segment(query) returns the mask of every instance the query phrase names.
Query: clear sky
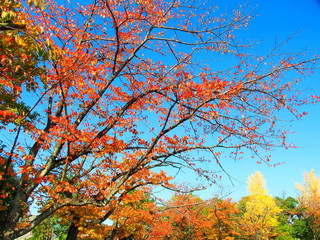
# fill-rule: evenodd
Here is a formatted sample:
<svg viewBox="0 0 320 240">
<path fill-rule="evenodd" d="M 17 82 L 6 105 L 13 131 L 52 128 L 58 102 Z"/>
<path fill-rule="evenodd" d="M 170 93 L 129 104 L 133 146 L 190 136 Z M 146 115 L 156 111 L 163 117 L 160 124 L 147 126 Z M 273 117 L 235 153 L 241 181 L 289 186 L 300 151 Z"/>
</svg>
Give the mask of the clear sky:
<svg viewBox="0 0 320 240">
<path fill-rule="evenodd" d="M 271 152 L 274 163 L 279 162 L 285 162 L 281 165 L 276 167 L 269 167 L 265 165 L 257 164 L 251 159 L 243 159 L 237 162 L 230 161 L 229 164 L 225 158 L 224 166 L 228 173 L 237 180 L 233 181 L 234 187 L 225 176 L 223 183 L 226 187 L 226 192 L 231 191 L 230 196 L 236 201 L 247 194 L 246 187 L 247 177 L 256 170 L 260 171 L 264 176 L 267 182 L 268 192 L 274 196 L 282 196 L 284 192 L 288 196 L 296 197 L 299 193 L 295 188 L 295 183 L 299 182 L 303 182 L 303 173 L 314 169 L 317 175 L 320 176 L 320 104 L 305 107 L 301 110 L 307 111 L 308 115 L 301 120 L 290 123 L 283 122 L 292 131 L 297 132 L 293 135 L 290 135 L 289 141 L 293 142 L 300 148 L 287 150 L 283 149 L 277 149 Z M 274 47 L 274 40 L 283 41 L 292 35 L 299 34 L 284 47 L 288 51 L 299 51 L 305 49 L 311 55 L 316 53 L 320 54 L 320 0 L 257 0 L 253 0 L 248 4 L 257 8 L 253 11 L 257 16 L 253 19 L 246 30 L 241 33 L 241 37 L 245 40 L 261 43 L 255 48 L 257 52 L 266 52 Z M 315 71 L 315 74 L 306 77 L 301 84 L 301 89 L 312 89 L 309 93 L 320 95 L 320 71 Z M 212 194 L 207 192 L 200 193 L 200 196 L 207 197 Z M 239 1 L 232 1 L 234 3 L 242 3 L 246 1 Z M 216 193 L 214 187 L 212 193 Z M 283 120 L 287 120 L 286 115 Z"/>
</svg>

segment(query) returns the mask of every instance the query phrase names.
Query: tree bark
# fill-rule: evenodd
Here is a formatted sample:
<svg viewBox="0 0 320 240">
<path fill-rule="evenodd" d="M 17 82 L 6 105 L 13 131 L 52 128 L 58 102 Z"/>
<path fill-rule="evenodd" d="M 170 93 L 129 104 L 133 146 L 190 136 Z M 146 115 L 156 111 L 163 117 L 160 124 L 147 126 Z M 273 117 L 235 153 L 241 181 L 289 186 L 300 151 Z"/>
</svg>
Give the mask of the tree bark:
<svg viewBox="0 0 320 240">
<path fill-rule="evenodd" d="M 77 225 L 76 227 L 76 223 L 80 220 L 79 219 L 78 217 L 74 217 L 72 222 L 68 230 L 68 232 L 66 240 L 76 240 L 77 238 L 78 232 L 79 234 L 79 229 Z"/>
<path fill-rule="evenodd" d="M 5 217 L 5 227 L 4 225 L 1 229 L 2 234 L 1 239 L 6 240 L 11 240 L 15 238 L 17 234 L 17 233 L 14 232 L 14 229 L 19 219 L 22 214 L 23 208 L 22 204 L 27 202 L 27 198 L 25 193 L 19 189 L 17 193 L 9 211 Z"/>
<path fill-rule="evenodd" d="M 8 22 L 0 22 L 0 31 L 12 30 L 25 29 L 26 27 L 26 25 L 20 24 L 16 24 Z"/>
</svg>

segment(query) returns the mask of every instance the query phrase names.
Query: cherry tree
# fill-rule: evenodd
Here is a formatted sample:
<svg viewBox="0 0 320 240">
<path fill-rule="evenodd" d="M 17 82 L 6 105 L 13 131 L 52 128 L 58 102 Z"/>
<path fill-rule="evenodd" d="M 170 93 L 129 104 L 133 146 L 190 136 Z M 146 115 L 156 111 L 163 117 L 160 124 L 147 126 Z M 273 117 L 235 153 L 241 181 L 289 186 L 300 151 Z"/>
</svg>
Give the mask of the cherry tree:
<svg viewBox="0 0 320 240">
<path fill-rule="evenodd" d="M 188 168 L 214 184 L 216 179 L 215 168 L 222 167 L 224 154 L 237 158 L 248 152 L 262 161 L 269 162 L 269 156 L 263 156 L 262 152 L 276 146 L 288 147 L 286 140 L 286 131 L 277 123 L 277 111 L 287 110 L 297 117 L 301 116 L 296 107 L 307 102 L 292 88 L 300 76 L 286 83 L 286 74 L 305 75 L 317 60 L 294 54 L 277 56 L 278 45 L 266 56 L 253 57 L 247 53 L 247 46 L 236 39 L 238 29 L 247 27 L 250 18 L 241 7 L 224 15 L 211 1 L 157 0 L 92 0 L 79 3 L 71 1 L 15 1 L 14 11 L 2 3 L 0 16 L 5 16 L 4 12 L 12 12 L 23 19 L 24 29 L 15 28 L 1 31 L 1 41 L 15 34 L 31 37 L 35 53 L 23 51 L 27 39 L 16 38 L 17 49 L 10 58 L 1 54 L 1 91 L 7 92 L 11 102 L 24 101 L 26 108 L 18 113 L 11 113 L 8 119 L 8 108 L 1 111 L 1 132 L 5 138 L 1 152 L 1 200 L 8 200 L 1 210 L 1 217 L 7 224 L 0 226 L 2 239 L 14 239 L 30 231 L 51 215 L 60 211 L 68 211 L 73 214 L 70 235 L 76 236 L 82 221 L 87 221 L 77 215 L 82 207 L 101 209 L 97 224 L 101 224 L 132 191 L 148 186 L 157 186 L 179 191 L 172 181 L 173 175 L 165 172 Z M 34 69 L 41 69 L 35 74 L 31 75 L 16 61 L 25 53 L 39 57 Z M 37 215 L 29 218 L 30 204 L 39 202 L 47 203 Z M 6 70 L 20 74 L 5 74 Z M 21 81 L 21 75 L 29 77 Z M 15 177 L 14 184 L 8 180 Z"/>
</svg>

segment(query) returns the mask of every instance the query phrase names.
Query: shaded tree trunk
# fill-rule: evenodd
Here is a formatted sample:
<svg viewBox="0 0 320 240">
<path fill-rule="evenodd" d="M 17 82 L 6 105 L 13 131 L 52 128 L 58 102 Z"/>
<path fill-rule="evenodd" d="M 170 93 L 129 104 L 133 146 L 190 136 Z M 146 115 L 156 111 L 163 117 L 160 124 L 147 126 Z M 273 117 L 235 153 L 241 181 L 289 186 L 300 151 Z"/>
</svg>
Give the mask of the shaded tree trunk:
<svg viewBox="0 0 320 240">
<path fill-rule="evenodd" d="M 72 222 L 69 228 L 66 240 L 76 240 L 77 238 L 78 232 L 79 234 L 79 229 L 77 225 L 76 224 L 79 220 L 79 218 L 78 217 L 74 217 Z"/>
</svg>

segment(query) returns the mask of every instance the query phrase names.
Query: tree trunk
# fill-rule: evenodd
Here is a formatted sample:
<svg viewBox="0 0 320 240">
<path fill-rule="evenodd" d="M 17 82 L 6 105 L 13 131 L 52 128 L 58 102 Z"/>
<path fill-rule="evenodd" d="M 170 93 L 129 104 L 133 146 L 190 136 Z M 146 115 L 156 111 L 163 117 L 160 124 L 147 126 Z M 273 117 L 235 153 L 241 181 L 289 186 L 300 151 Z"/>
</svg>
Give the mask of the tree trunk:
<svg viewBox="0 0 320 240">
<path fill-rule="evenodd" d="M 27 202 L 27 198 L 25 193 L 23 193 L 19 188 L 13 202 L 10 207 L 9 211 L 5 217 L 5 225 L 1 228 L 0 239 L 7 240 L 11 240 L 16 238 L 17 233 L 13 232 L 19 219 L 22 215 L 22 211 L 23 207 L 22 204 Z"/>
<path fill-rule="evenodd" d="M 70 226 L 68 230 L 68 232 L 66 240 L 76 240 L 77 238 L 77 236 L 79 232 L 78 226 L 76 226 L 76 222 L 77 223 L 79 219 L 78 217 L 74 217 L 73 221 Z"/>
</svg>

